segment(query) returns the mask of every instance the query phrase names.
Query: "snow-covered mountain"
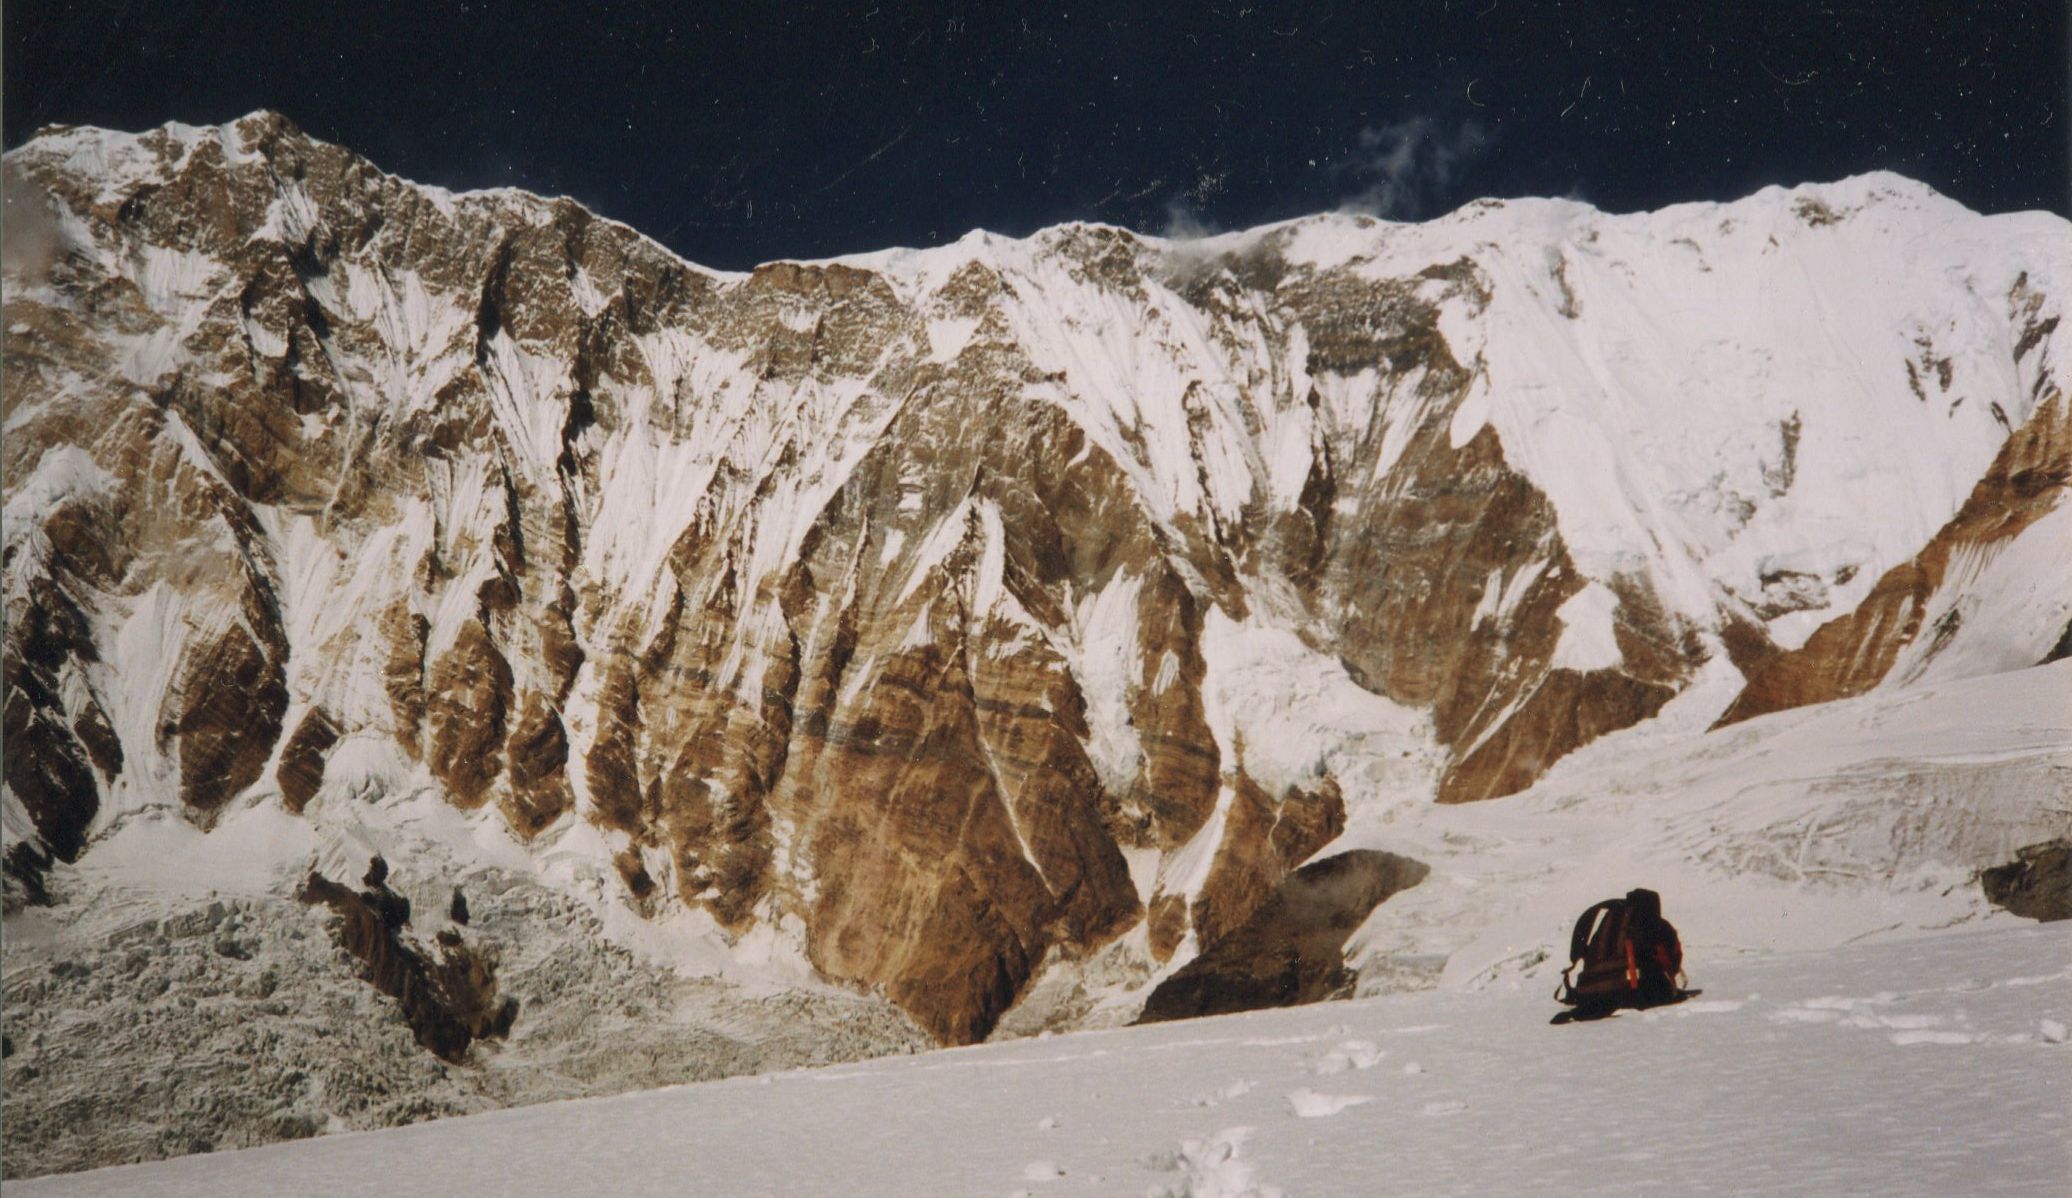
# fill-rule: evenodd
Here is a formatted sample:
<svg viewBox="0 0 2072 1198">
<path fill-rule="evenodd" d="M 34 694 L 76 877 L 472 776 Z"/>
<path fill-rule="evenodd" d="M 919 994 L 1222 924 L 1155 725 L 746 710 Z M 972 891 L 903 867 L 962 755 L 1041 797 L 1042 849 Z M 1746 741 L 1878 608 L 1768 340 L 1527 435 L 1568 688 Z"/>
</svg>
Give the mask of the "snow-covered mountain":
<svg viewBox="0 0 2072 1198">
<path fill-rule="evenodd" d="M 689 970 L 784 969 L 885 995 L 939 1044 L 1130 1017 L 1159 985 L 1268 917 L 1345 925 L 1302 992 L 1417 985 L 1503 967 L 1528 895 L 1556 922 L 1605 876 L 1547 889 L 1545 874 L 1619 850 L 1628 865 L 1816 885 L 1805 850 L 1847 809 L 1857 912 L 1995 863 L 2063 828 L 2065 671 L 2033 668 L 2072 649 L 2072 411 L 2059 321 L 2072 286 L 2072 229 L 2047 213 L 1983 217 L 1892 174 L 1625 216 L 1559 200 L 1483 201 L 1421 226 L 1336 214 L 1187 242 L 1086 225 L 728 274 L 704 270 L 567 200 L 423 188 L 261 113 L 218 128 L 50 129 L 7 156 L 5 861 L 10 908 L 57 894 L 62 926 L 67 885 L 289 896 L 308 870 L 351 882 L 378 852 L 426 906 L 487 870 L 573 903 L 598 937 Z M 2013 671 L 2046 709 L 1957 774 L 1877 739 L 1898 695 L 1944 695 Z M 1325 850 L 1371 850 L 1354 885 L 1290 876 Z M 1911 928 L 1963 915 L 1977 899 L 1946 893 L 1899 916 Z M 1824 772 L 1769 769 L 1769 748 L 1791 742 Z M 1777 714 L 1860 695 L 1841 715 Z"/>
</svg>

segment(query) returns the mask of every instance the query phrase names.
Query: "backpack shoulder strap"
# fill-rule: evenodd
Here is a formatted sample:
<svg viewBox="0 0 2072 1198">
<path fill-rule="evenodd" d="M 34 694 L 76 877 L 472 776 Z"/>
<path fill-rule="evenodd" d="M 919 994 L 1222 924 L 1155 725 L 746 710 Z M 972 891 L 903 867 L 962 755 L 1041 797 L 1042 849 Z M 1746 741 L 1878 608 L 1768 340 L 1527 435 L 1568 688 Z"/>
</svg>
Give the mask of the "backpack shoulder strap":
<svg viewBox="0 0 2072 1198">
<path fill-rule="evenodd" d="M 1583 958 L 1599 915 L 1623 908 L 1626 904 L 1624 899 L 1609 899 L 1594 904 L 1579 916 L 1572 932 L 1571 945 L 1568 960 L 1572 962 Z"/>
</svg>

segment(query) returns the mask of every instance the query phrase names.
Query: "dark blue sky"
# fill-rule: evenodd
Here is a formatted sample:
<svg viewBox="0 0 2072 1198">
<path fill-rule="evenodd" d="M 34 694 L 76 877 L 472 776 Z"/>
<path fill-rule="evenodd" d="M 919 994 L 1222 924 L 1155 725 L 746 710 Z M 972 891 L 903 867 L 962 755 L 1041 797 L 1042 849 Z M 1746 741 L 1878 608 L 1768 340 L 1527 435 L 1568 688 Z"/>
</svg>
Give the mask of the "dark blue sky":
<svg viewBox="0 0 2072 1198">
<path fill-rule="evenodd" d="M 1479 195 L 1570 194 L 1621 211 L 1885 168 L 1912 175 L 1981 210 L 2068 209 L 2067 15 L 2065 2 L 1833 4 L 1525 3 L 1485 0 L 1399 4 L 1059 4 L 1025 17 L 1008 4 L 726 4 L 269 3 L 9 0 L 5 12 L 5 144 L 53 121 L 139 129 L 171 119 L 208 124 L 265 106 L 403 176 L 456 188 L 507 185 L 572 196 L 714 267 L 944 241 L 977 226 L 1017 235 L 1063 219 L 1100 219 L 1143 229 L 1230 228 L 1349 204 L 1399 218 L 1432 217 Z"/>
</svg>

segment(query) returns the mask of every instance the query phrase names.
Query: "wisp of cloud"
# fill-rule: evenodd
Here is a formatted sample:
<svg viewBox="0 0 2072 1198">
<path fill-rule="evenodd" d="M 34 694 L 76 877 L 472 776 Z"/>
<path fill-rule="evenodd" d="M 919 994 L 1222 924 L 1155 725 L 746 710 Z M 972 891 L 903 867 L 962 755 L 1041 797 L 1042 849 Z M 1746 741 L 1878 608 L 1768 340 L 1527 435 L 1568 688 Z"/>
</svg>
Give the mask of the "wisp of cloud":
<svg viewBox="0 0 2072 1198">
<path fill-rule="evenodd" d="M 1414 116 L 1404 120 L 1361 130 L 1355 155 L 1337 165 L 1337 171 L 1360 187 L 1340 201 L 1340 210 L 1390 219 L 1415 219 L 1423 214 L 1428 204 L 1441 202 L 1463 168 L 1486 153 L 1491 139 L 1478 122 L 1468 121 L 1449 132 L 1430 116 Z"/>
<path fill-rule="evenodd" d="M 42 283 L 62 250 L 62 235 L 49 198 L 42 187 L 29 177 L 15 163 L 9 163 L 0 174 L 0 237 L 0 271 L 29 285 Z"/>
</svg>

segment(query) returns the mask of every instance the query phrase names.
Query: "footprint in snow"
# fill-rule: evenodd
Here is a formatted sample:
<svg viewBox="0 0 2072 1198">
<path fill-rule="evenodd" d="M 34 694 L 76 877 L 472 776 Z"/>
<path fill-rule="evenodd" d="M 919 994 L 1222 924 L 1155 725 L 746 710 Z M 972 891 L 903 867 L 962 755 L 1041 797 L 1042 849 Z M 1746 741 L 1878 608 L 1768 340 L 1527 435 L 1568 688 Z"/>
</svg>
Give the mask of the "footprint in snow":
<svg viewBox="0 0 2072 1198">
<path fill-rule="evenodd" d="M 1254 1088 L 1254 1083 L 1243 1080 L 1236 1080 L 1209 1095 L 1198 1095 L 1186 1101 L 1184 1105 L 1203 1108 L 1216 1106 L 1244 1095 Z"/>
<path fill-rule="evenodd" d="M 1468 1109 L 1468 1103 L 1458 1100 L 1433 1101 L 1424 1105 L 1420 1113 L 1427 1117 L 1440 1117 L 1463 1113 Z"/>
<path fill-rule="evenodd" d="M 1918 1044 L 1968 1044 L 1977 1042 L 1978 1037 L 1968 1033 L 1924 1030 L 1911 1030 L 1892 1033 L 1890 1038 L 1895 1045 L 1906 1046 Z"/>
<path fill-rule="evenodd" d="M 1831 1023 L 1842 1019 L 1842 1012 L 1831 1009 L 1809 1009 L 1801 1007 L 1785 1007 L 1770 1013 L 1769 1017 L 1773 1022 L 1788 1023 L 1792 1022 L 1807 1023 Z"/>
<path fill-rule="evenodd" d="M 1059 1180 L 1066 1174 L 1055 1162 L 1045 1159 L 1031 1162 L 1024 1167 L 1022 1174 L 1023 1180 L 1045 1182 Z"/>
<path fill-rule="evenodd" d="M 1060 1117 L 1055 1114 L 1050 1114 L 1040 1120 L 1037 1126 L 1039 1130 L 1046 1131 L 1055 1130 L 1061 1123 Z"/>
<path fill-rule="evenodd" d="M 2066 1043 L 2068 1034 L 2067 1026 L 2063 1023 L 2055 1020 L 2047 1019 L 2041 1021 L 2039 1030 L 2043 1040 L 2048 1043 L 2058 1045 Z"/>
<path fill-rule="evenodd" d="M 1313 1068 L 1314 1072 L 1319 1075 L 1337 1074 L 1352 1069 L 1364 1070 L 1373 1067 L 1387 1054 L 1371 1041 L 1359 1040 L 1348 1040 L 1342 1042 L 1318 1059 Z"/>
<path fill-rule="evenodd" d="M 1888 991 L 1866 998 L 1827 997 L 1812 999 L 1795 1006 L 1788 1006 L 1769 1013 L 1768 1018 L 1774 1022 L 1792 1022 L 1830 1024 L 1853 1029 L 1893 1032 L 1892 1041 L 1900 1045 L 1931 1043 L 1953 1044 L 1981 1042 L 1980 1036 L 1965 1032 L 1931 1030 L 1952 1022 L 1951 1017 L 1928 1014 L 1881 1014 L 1875 1009 L 1895 1002 L 1897 996 Z M 1961 1014 L 1955 1020 L 1965 1022 Z"/>
<path fill-rule="evenodd" d="M 1930 1015 L 1897 1015 L 1878 1017 L 1877 1022 L 1882 1027 L 1901 1030 L 1917 1030 L 1939 1026 L 1946 1021 L 1941 1017 Z"/>
<path fill-rule="evenodd" d="M 1287 1094 L 1286 1098 L 1294 1114 L 1303 1118 L 1315 1118 L 1332 1116 L 1349 1107 L 1374 1101 L 1371 1095 L 1326 1095 L 1304 1088 Z"/>
<path fill-rule="evenodd" d="M 1847 1011 L 1853 1011 L 1868 1006 L 1883 1006 L 1890 1005 L 1898 1000 L 1898 995 L 1888 990 L 1865 998 L 1857 998 L 1841 996 L 1828 996 L 1810 999 L 1800 1004 L 1803 1008 Z"/>
<path fill-rule="evenodd" d="M 1241 1159 L 1241 1146 L 1252 1129 L 1246 1126 L 1225 1129 L 1201 1140 L 1186 1140 L 1177 1153 L 1161 1153 L 1144 1161 L 1155 1170 L 1181 1172 L 1184 1176 L 1173 1184 L 1154 1187 L 1146 1193 L 1149 1198 L 1286 1198 L 1279 1188 L 1255 1182 L 1253 1166 Z"/>
</svg>

